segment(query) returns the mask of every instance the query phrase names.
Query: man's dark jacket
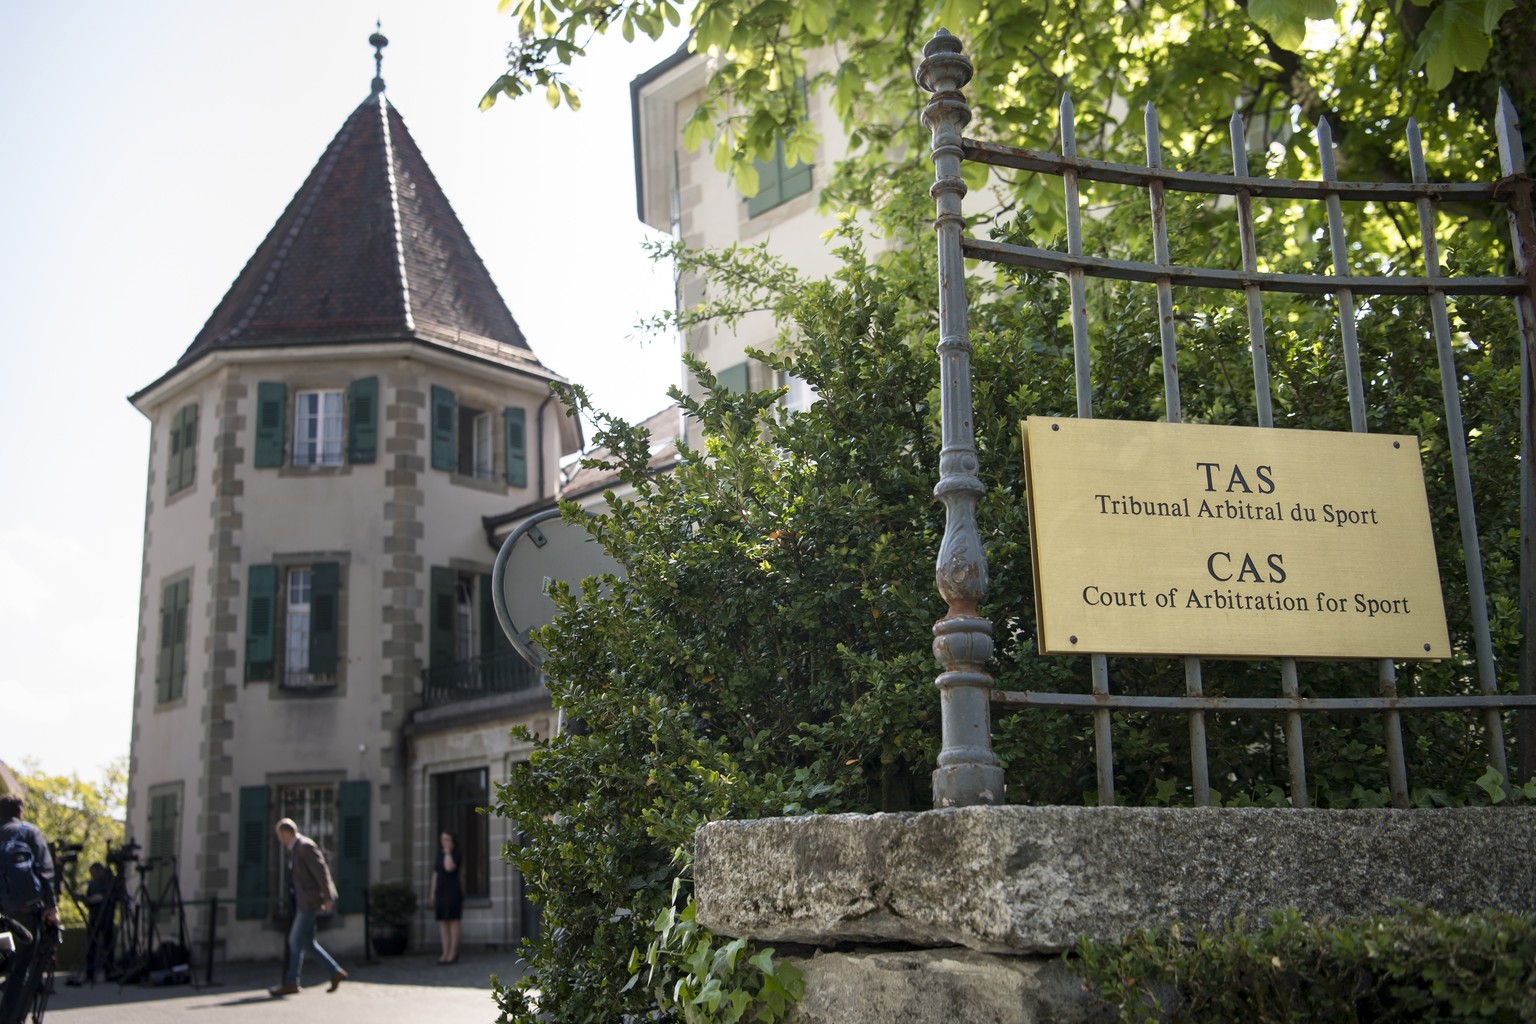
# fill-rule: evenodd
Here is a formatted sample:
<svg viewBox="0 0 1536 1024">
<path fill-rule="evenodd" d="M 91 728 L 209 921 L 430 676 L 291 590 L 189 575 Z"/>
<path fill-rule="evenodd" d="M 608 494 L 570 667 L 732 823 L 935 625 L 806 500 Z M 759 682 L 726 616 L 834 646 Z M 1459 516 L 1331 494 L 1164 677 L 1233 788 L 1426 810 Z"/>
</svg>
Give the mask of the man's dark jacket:
<svg viewBox="0 0 1536 1024">
<path fill-rule="evenodd" d="M 292 868 L 292 883 L 298 909 L 311 912 L 319 911 L 324 902 L 336 902 L 337 892 L 323 852 L 309 837 L 297 833 L 290 852 Z"/>
</svg>

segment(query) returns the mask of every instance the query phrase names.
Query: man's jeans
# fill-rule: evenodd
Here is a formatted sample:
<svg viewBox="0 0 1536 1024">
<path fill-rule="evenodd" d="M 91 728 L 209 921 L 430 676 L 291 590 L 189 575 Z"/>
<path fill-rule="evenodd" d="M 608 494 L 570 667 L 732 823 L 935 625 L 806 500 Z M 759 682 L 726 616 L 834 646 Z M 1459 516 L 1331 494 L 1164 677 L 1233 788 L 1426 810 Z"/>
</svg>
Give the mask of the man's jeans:
<svg viewBox="0 0 1536 1024">
<path fill-rule="evenodd" d="M 299 985 L 305 953 L 312 952 L 327 965 L 329 977 L 341 972 L 340 965 L 315 941 L 317 911 L 296 910 L 288 941 L 289 955 L 288 973 L 284 980 L 287 985 Z"/>
</svg>

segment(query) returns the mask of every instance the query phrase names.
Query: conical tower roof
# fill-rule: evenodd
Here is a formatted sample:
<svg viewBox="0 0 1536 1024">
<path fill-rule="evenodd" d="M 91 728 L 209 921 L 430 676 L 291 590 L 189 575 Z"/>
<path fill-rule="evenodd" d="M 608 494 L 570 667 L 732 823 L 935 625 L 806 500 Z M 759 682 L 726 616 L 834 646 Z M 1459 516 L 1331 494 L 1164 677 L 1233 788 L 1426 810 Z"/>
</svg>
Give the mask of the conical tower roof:
<svg viewBox="0 0 1536 1024">
<path fill-rule="evenodd" d="M 377 79 L 373 94 L 352 113 L 169 376 L 215 350 L 416 340 L 554 378 L 537 360 L 397 110 L 385 97 Z"/>
</svg>

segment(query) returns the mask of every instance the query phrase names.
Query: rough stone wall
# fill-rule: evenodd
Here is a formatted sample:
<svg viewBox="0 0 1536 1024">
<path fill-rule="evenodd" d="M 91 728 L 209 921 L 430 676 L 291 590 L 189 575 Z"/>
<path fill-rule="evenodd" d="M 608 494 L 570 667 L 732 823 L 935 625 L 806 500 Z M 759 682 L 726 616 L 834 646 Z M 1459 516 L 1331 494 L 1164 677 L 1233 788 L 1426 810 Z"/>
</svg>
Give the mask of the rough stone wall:
<svg viewBox="0 0 1536 1024">
<path fill-rule="evenodd" d="M 802 943 L 882 942 L 924 946 L 962 945 L 986 952 L 1052 952 L 1072 947 L 1081 935 L 1112 941 L 1141 926 L 1182 922 L 1206 926 L 1288 905 L 1308 915 L 1351 916 L 1387 909 L 1393 900 L 1415 900 L 1452 913 L 1484 907 L 1536 909 L 1536 808 L 1361 810 L 974 807 L 902 814 L 817 816 L 706 824 L 697 835 L 696 874 L 700 922 L 720 933 Z"/>
<path fill-rule="evenodd" d="M 808 984 L 795 1019 L 804 1024 L 900 1021 L 949 1023 L 1093 1020 L 1095 1012 L 1058 957 L 1084 936 L 1111 942 L 1138 928 L 1182 922 L 1211 928 L 1243 915 L 1262 923 L 1269 910 L 1292 906 L 1311 918 L 1361 916 L 1389 909 L 1395 899 L 1421 903 L 1450 914 L 1485 908 L 1536 911 L 1536 807 L 1356 810 L 970 807 L 902 814 L 813 816 L 706 824 L 696 835 L 695 880 L 699 923 L 718 933 L 768 944 L 794 943 L 820 950 L 800 962 Z M 847 952 L 855 944 L 880 944 L 884 949 Z"/>
</svg>

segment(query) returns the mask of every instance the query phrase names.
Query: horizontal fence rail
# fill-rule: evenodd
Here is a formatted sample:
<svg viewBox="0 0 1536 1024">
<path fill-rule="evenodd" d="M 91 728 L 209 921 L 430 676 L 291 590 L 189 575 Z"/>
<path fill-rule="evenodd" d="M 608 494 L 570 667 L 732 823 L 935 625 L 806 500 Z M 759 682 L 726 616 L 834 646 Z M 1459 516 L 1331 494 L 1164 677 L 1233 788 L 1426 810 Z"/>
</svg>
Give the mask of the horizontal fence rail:
<svg viewBox="0 0 1536 1024">
<path fill-rule="evenodd" d="M 1416 710 L 1421 711 L 1502 708 L 1536 708 L 1536 695 L 1467 695 L 1420 697 L 1321 698 L 1306 697 L 1252 698 L 1194 695 L 1188 696 L 1144 696 L 1113 694 L 1049 693 L 1029 691 L 993 691 L 992 701 L 995 705 L 1013 707 L 1172 711 L 1311 712 L 1357 713 L 1387 710 Z"/>
<path fill-rule="evenodd" d="M 1391 800 L 1398 807 L 1410 803 L 1400 714 L 1453 710 L 1480 712 L 1489 765 L 1508 778 L 1501 712 L 1536 708 L 1528 664 L 1522 667 L 1520 694 L 1500 693 L 1492 645 L 1448 296 L 1487 295 L 1513 298 L 1522 350 L 1521 625 L 1527 663 L 1532 661 L 1527 613 L 1533 602 L 1536 489 L 1532 482 L 1531 381 L 1536 339 L 1536 232 L 1517 116 L 1502 92 L 1496 122 L 1503 177 L 1492 184 L 1429 182 L 1416 122 L 1406 132 L 1413 181 L 1397 183 L 1337 181 L 1331 129 L 1324 119 L 1316 130 L 1323 181 L 1258 178 L 1248 172 L 1244 119 L 1234 113 L 1230 126 L 1234 169 L 1229 176 L 1164 169 L 1156 109 L 1147 105 L 1145 167 L 1079 157 L 1071 97 L 1062 100 L 1060 155 L 962 138 L 970 113 L 961 92 L 973 73 L 957 39 L 942 29 L 925 48 L 917 82 L 933 95 L 922 116 L 933 134 L 940 288 L 940 359 L 943 443 L 936 496 L 946 504 L 946 529 L 935 578 L 950 610 L 934 627 L 944 740 L 934 777 L 934 805 L 1002 802 L 1002 777 L 991 747 L 988 707 L 1079 711 L 1093 714 L 1098 795 L 1101 804 L 1115 803 L 1112 714 L 1129 711 L 1181 713 L 1188 716 L 1193 798 L 1197 806 L 1211 803 L 1205 714 L 1235 712 L 1282 715 L 1292 805 L 1308 806 L 1304 714 L 1381 714 Z M 1091 693 L 996 691 L 984 665 L 992 652 L 991 623 L 975 611 L 986 593 L 986 557 L 974 517 L 980 493 L 972 418 L 964 258 L 1061 274 L 1069 288 L 1078 418 L 1093 418 L 1092 357 L 1084 280 L 1088 277 L 1153 285 L 1157 292 L 1166 420 L 1182 421 L 1173 287 L 1244 293 L 1258 427 L 1274 427 L 1263 303 L 1265 293 L 1328 295 L 1335 300 L 1352 431 L 1366 432 L 1366 401 L 1356 329 L 1356 295 L 1409 295 L 1427 298 L 1442 390 L 1444 439 L 1450 453 L 1475 658 L 1476 695 L 1400 696 L 1394 661 L 1376 660 L 1376 697 L 1303 697 L 1295 658 L 1278 659 L 1279 697 L 1207 696 L 1201 657 L 1182 657 L 1185 693 L 1179 697 L 1113 694 L 1107 656 L 1090 654 Z M 1065 205 L 1066 252 L 967 237 L 960 210 L 963 160 L 1060 178 Z M 1440 264 L 1433 206 L 1443 203 L 1492 205 L 1507 210 L 1518 275 L 1447 277 Z M 1342 209 L 1345 202 L 1396 202 L 1414 205 L 1424 266 L 1420 274 L 1357 276 L 1351 274 Z M 1300 200 L 1325 204 L 1332 274 L 1260 272 L 1253 199 Z M 1118 260 L 1083 253 L 1079 185 L 1086 180 L 1145 190 L 1152 211 L 1153 261 Z M 1243 266 L 1229 269 L 1175 265 L 1169 257 L 1167 195 L 1170 191 L 1230 197 L 1239 228 Z"/>
<path fill-rule="evenodd" d="M 997 241 L 968 238 L 961 243 L 962 254 L 967 258 L 1059 273 L 1082 271 L 1090 276 L 1151 284 L 1167 281 L 1172 286 L 1235 290 L 1256 287 L 1263 291 L 1303 294 L 1335 294 L 1346 288 L 1360 293 L 1383 295 L 1489 295 L 1518 296 L 1528 292 L 1530 285 L 1524 278 L 1511 276 L 1440 278 L 1312 275 L 1239 271 L 1119 260 L 1014 245 Z"/>
</svg>

